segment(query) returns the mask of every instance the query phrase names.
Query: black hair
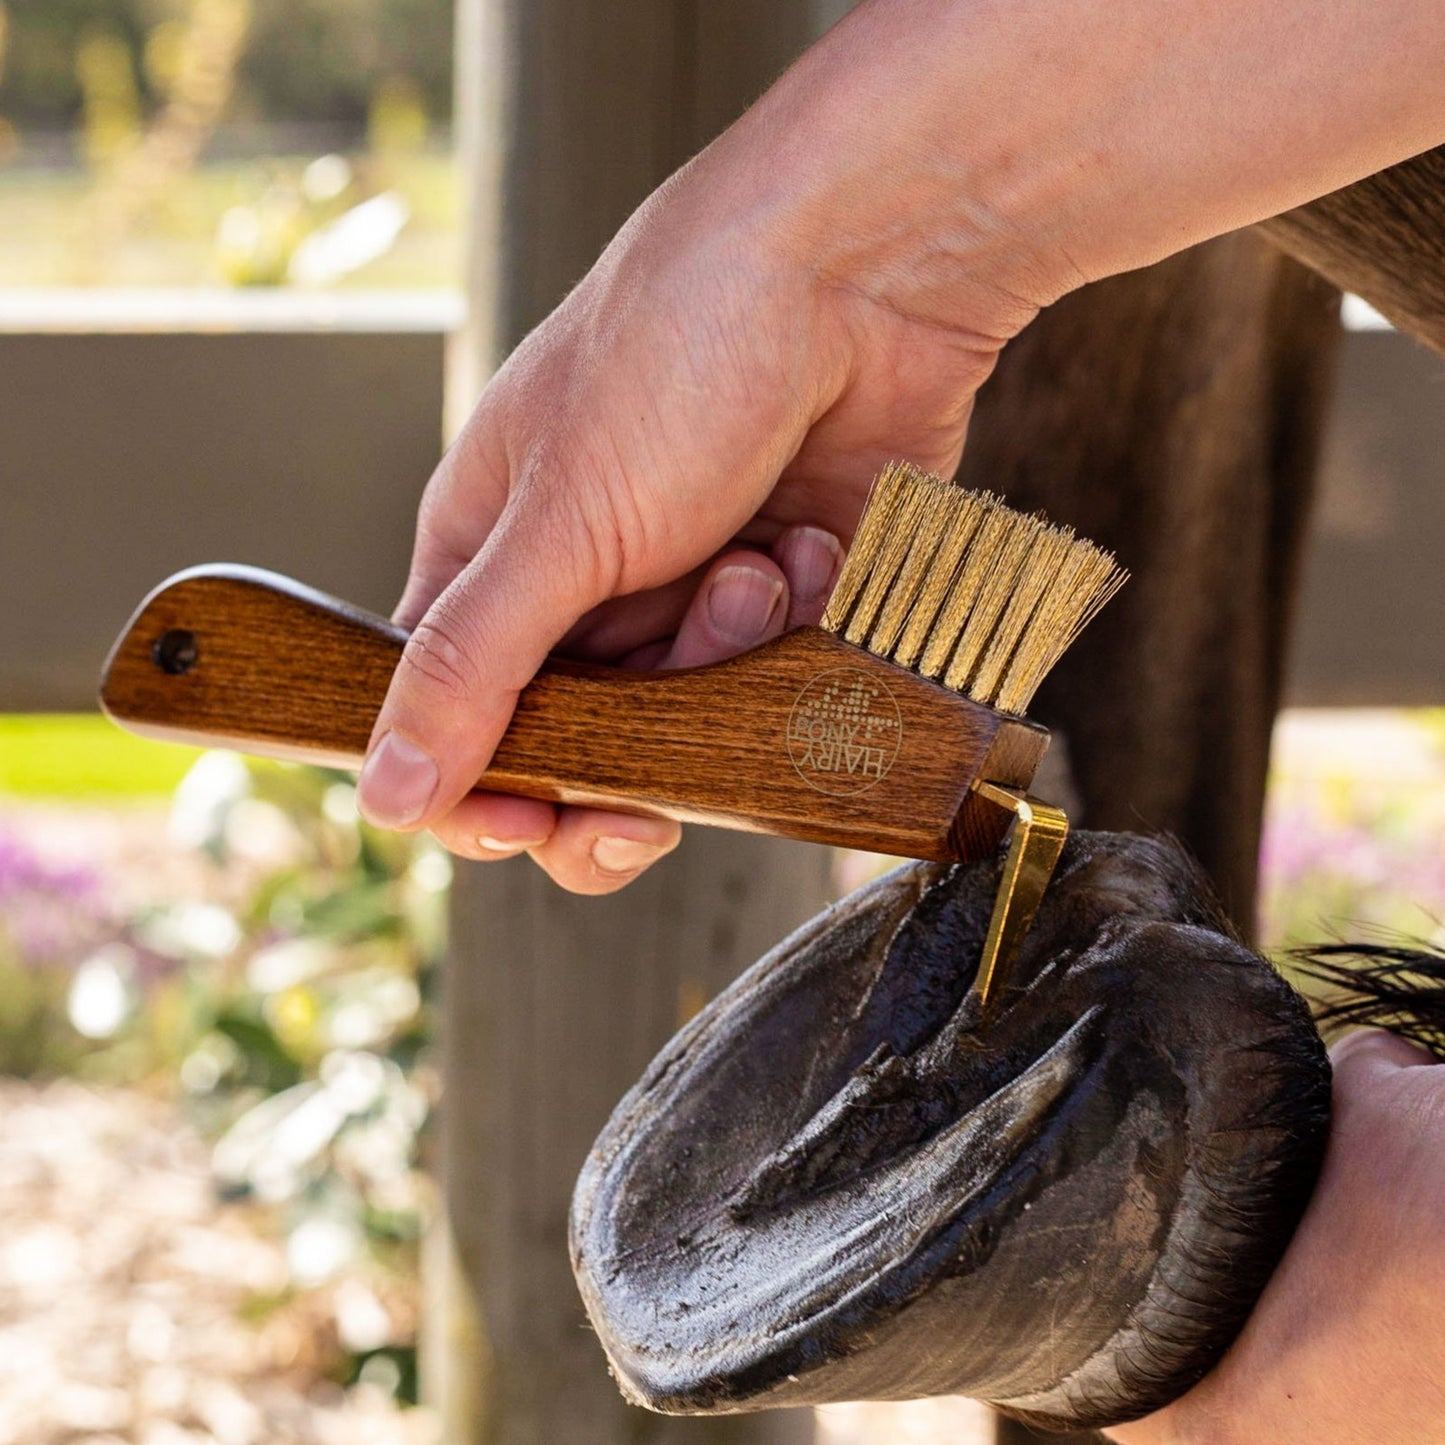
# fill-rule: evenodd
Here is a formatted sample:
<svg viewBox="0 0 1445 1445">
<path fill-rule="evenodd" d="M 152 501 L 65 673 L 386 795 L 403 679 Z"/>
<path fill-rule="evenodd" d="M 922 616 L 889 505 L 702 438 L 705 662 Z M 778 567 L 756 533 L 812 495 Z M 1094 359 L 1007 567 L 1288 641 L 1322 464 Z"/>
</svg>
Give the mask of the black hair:
<svg viewBox="0 0 1445 1445">
<path fill-rule="evenodd" d="M 1423 943 L 1399 941 L 1393 942 L 1325 944 L 1295 951 L 1291 957 L 1301 975 L 1330 991 L 1314 1006 L 1316 1021 L 1327 1036 L 1355 1026 L 1384 1028 L 1420 1045 L 1445 1062 L 1445 950 Z"/>
</svg>

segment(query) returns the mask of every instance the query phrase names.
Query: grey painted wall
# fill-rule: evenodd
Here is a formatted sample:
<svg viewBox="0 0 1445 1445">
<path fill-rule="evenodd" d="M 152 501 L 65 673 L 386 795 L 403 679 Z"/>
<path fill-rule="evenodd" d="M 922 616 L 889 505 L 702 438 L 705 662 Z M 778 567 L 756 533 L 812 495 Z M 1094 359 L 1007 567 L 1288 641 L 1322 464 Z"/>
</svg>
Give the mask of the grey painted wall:
<svg viewBox="0 0 1445 1445">
<path fill-rule="evenodd" d="M 1327 434 L 1312 541 L 1307 555 L 1287 700 L 1306 705 L 1445 705 L 1445 360 L 1391 331 L 1348 334 L 1342 356 L 1336 403 Z"/>
<path fill-rule="evenodd" d="M 226 560 L 272 567 L 376 610 L 389 611 L 404 581 L 416 504 L 441 448 L 444 338 L 439 334 L 251 334 L 224 335 L 0 335 L 0 711 L 89 709 L 105 650 L 143 594 L 171 572 L 196 562 Z"/>
</svg>

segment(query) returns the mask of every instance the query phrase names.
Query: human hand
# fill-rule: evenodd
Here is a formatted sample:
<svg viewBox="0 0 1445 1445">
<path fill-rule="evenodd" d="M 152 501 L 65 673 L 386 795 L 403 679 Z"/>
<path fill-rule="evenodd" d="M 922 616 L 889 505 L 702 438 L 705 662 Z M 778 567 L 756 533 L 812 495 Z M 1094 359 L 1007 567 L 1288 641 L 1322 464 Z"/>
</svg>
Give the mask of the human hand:
<svg viewBox="0 0 1445 1445">
<path fill-rule="evenodd" d="M 1074 0 L 865 0 L 740 120 L 642 207 L 575 291 L 507 361 L 427 489 L 400 621 L 415 629 L 374 732 L 358 800 L 373 823 L 431 828 L 458 853 L 491 858 L 527 849 L 560 882 L 579 891 L 609 892 L 677 840 L 672 823 L 468 792 L 503 733 L 517 695 L 552 648 L 596 660 L 718 657 L 719 639 L 694 630 L 696 589 L 725 560 L 758 574 L 756 598 L 788 575 L 776 556 L 737 557 L 736 547 L 772 549 L 797 525 L 849 538 L 870 477 L 891 457 L 947 473 L 958 459 L 973 397 L 1003 344 L 1065 291 L 1282 210 L 1435 143 L 1445 135 L 1444 38 L 1433 1 L 1255 4 Z"/>
<path fill-rule="evenodd" d="M 1033 313 L 1011 298 L 965 308 L 950 322 L 831 275 L 805 237 L 812 212 L 782 216 L 769 182 L 739 176 L 772 148 L 763 139 L 729 136 L 646 204 L 566 302 L 508 359 L 426 491 L 408 586 L 396 619 L 413 630 L 361 782 L 362 807 L 375 823 L 430 827 L 452 851 L 481 860 L 528 852 L 562 885 L 583 893 L 611 892 L 678 841 L 674 822 L 468 791 L 490 757 L 516 699 L 548 652 L 631 666 L 686 666 L 717 660 L 820 616 L 873 475 L 894 455 L 946 473 L 957 463 L 971 401 L 1001 342 Z"/>
<path fill-rule="evenodd" d="M 1445 1072 L 1427 1052 L 1387 1032 L 1367 1031 L 1350 1035 L 1330 1052 L 1335 1071 L 1330 1142 L 1320 1182 L 1290 1247 L 1236 1343 L 1212 1372 L 1177 1402 L 1150 1417 L 1106 1432 L 1123 1445 L 1300 1445 L 1431 1445 L 1445 1440 L 1445 1248 L 1440 1212 L 1445 1198 Z"/>
</svg>

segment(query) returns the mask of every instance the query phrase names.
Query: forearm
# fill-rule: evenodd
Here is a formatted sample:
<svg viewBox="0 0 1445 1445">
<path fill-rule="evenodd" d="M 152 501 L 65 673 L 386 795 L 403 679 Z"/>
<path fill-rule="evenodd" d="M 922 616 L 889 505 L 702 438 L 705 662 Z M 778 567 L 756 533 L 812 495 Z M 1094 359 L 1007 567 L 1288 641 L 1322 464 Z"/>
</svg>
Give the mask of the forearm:
<svg viewBox="0 0 1445 1445">
<path fill-rule="evenodd" d="M 853 288 L 865 285 L 881 303 L 945 325 L 986 315 L 1004 336 L 1017 332 L 1037 310 L 1081 282 L 1146 264 L 1204 239 L 1272 215 L 1445 141 L 1445 29 L 1436 0 L 1259 3 L 1252 0 L 867 0 L 803 59 L 718 146 L 709 179 L 738 189 L 737 208 L 764 215 L 828 279 Z"/>
</svg>

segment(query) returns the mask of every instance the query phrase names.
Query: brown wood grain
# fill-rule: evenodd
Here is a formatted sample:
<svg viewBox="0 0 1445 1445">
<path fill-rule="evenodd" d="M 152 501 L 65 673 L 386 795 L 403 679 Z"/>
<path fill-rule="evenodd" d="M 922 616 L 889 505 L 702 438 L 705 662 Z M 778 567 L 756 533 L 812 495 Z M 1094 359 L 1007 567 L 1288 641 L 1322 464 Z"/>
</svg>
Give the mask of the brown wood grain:
<svg viewBox="0 0 1445 1445">
<path fill-rule="evenodd" d="M 971 792 L 978 778 L 1027 787 L 1047 743 L 1047 733 L 1034 724 L 1004 715 L 884 661 L 819 629 L 807 626 L 722 664 L 650 673 L 553 660 L 522 694 L 512 723 L 478 787 L 560 802 L 608 807 L 937 861 L 971 860 L 993 851 L 1006 829 L 1009 814 Z M 273 574 L 236 567 L 207 567 L 180 574 L 147 598 L 113 650 L 102 685 L 101 704 L 122 725 L 149 735 L 337 766 L 359 765 L 407 637 L 383 620 Z"/>
<path fill-rule="evenodd" d="M 1445 146 L 1424 153 L 1261 224 L 1258 228 L 1270 241 L 1341 288 L 1364 297 L 1397 327 L 1436 351 L 1445 354 Z"/>
</svg>

